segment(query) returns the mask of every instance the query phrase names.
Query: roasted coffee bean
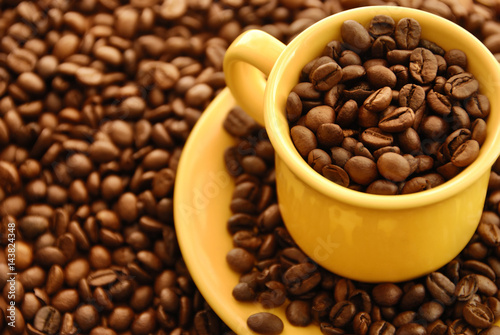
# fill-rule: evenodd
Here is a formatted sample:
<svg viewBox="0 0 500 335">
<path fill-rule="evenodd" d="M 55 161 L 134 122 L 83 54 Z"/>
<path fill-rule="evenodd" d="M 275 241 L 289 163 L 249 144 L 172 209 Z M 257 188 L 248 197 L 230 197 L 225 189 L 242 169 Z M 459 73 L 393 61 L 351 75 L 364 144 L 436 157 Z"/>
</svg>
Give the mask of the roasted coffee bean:
<svg viewBox="0 0 500 335">
<path fill-rule="evenodd" d="M 229 266 L 235 271 L 239 273 L 244 273 L 249 272 L 253 268 L 255 261 L 255 257 L 250 253 L 244 249 L 240 248 L 233 248 L 227 255 L 226 260 Z"/>
<path fill-rule="evenodd" d="M 366 99 L 363 105 L 365 108 L 371 112 L 379 112 L 384 110 L 388 107 L 391 102 L 392 98 L 392 90 L 387 86 L 376 91 Z"/>
<path fill-rule="evenodd" d="M 317 90 L 322 91 L 327 91 L 339 83 L 343 76 L 343 72 L 341 67 L 337 63 L 332 60 L 315 68 L 310 72 L 309 77 L 311 82 Z"/>
<path fill-rule="evenodd" d="M 284 328 L 284 325 L 281 319 L 275 315 L 267 312 L 260 312 L 252 315 L 248 317 L 247 322 L 248 327 L 252 330 L 259 334 L 273 335 L 274 334 L 281 334 Z"/>
<path fill-rule="evenodd" d="M 492 312 L 489 307 L 483 304 L 479 303 L 469 303 L 464 307 L 463 312 L 463 316 L 466 321 L 472 326 L 483 329 L 491 326 L 494 320 L 494 316 Z"/>
<path fill-rule="evenodd" d="M 426 277 L 426 285 L 427 289 L 432 296 L 436 299 L 442 303 L 447 306 L 452 304 L 454 299 L 454 294 L 456 287 L 447 277 L 442 274 L 438 272 L 433 272 Z"/>
<path fill-rule="evenodd" d="M 410 60 L 409 69 L 411 76 L 418 82 L 422 84 L 427 84 L 433 81 L 437 74 L 438 66 L 437 61 L 433 53 L 427 49 L 423 48 L 415 48 L 410 56 Z"/>
<path fill-rule="evenodd" d="M 85 331 L 89 331 L 97 325 L 99 316 L 98 312 L 94 306 L 86 304 L 88 305 L 82 305 L 75 310 L 74 317 L 75 321 L 80 328 Z"/>
<path fill-rule="evenodd" d="M 469 98 L 477 92 L 479 87 L 479 84 L 472 74 L 465 72 L 456 75 L 448 79 L 444 87 L 446 93 L 454 98 L 458 100 L 463 100 Z"/>
<path fill-rule="evenodd" d="M 287 319 L 292 325 L 302 327 L 308 326 L 312 321 L 311 310 L 310 305 L 308 302 L 300 300 L 294 300 L 287 306 L 286 311 L 286 315 Z"/>
<path fill-rule="evenodd" d="M 349 323 L 354 318 L 356 310 L 354 305 L 348 301 L 340 301 L 335 304 L 332 308 L 329 314 L 329 319 L 334 327 L 343 327 Z"/>
<path fill-rule="evenodd" d="M 403 18 L 397 22 L 395 29 L 395 40 L 399 48 L 408 50 L 412 50 L 416 48 L 420 42 L 421 30 L 420 24 L 414 19 L 410 18 Z"/>
<path fill-rule="evenodd" d="M 34 318 L 33 325 L 36 329 L 44 333 L 49 334 L 55 334 L 58 332 L 61 322 L 61 317 L 60 313 L 56 308 L 49 306 L 45 306 L 38 310 L 38 311 Z"/>
<path fill-rule="evenodd" d="M 371 324 L 371 319 L 370 315 L 366 312 L 360 312 L 354 316 L 353 323 L 353 329 L 355 333 L 355 334 L 362 335 L 367 334 Z"/>
<path fill-rule="evenodd" d="M 369 34 L 367 30 L 359 23 L 352 20 L 344 21 L 341 27 L 341 35 L 344 42 L 348 44 L 354 51 L 362 52 L 366 51 L 370 47 L 372 42 Z"/>
<path fill-rule="evenodd" d="M 292 128 L 291 131 L 292 140 L 297 149 L 302 156 L 307 157 L 310 151 L 317 147 L 317 140 L 313 132 L 307 128 L 303 126 L 297 125 Z"/>
<path fill-rule="evenodd" d="M 398 304 L 403 294 L 401 290 L 397 285 L 390 283 L 386 283 L 384 284 L 380 284 L 374 287 L 372 293 L 373 298 L 375 303 L 381 306 L 386 307 L 393 306 Z"/>
<path fill-rule="evenodd" d="M 373 335 L 390 335 L 394 334 L 396 330 L 394 326 L 390 323 L 386 321 L 380 320 L 373 322 L 370 327 L 369 330 L 368 334 Z"/>
<path fill-rule="evenodd" d="M 377 165 L 371 159 L 361 156 L 354 156 L 347 161 L 345 165 L 345 170 L 349 175 L 350 179 L 355 182 L 362 185 L 367 185 L 374 181 L 378 174 Z"/>
<path fill-rule="evenodd" d="M 379 37 L 385 35 L 391 35 L 395 28 L 396 23 L 392 17 L 385 15 L 375 15 L 370 22 L 368 30 L 371 35 Z"/>
<path fill-rule="evenodd" d="M 460 280 L 457 284 L 455 290 L 455 295 L 459 301 L 467 301 L 471 299 L 473 295 L 477 292 L 478 288 L 478 283 L 477 276 L 473 274 L 464 277 L 460 279 Z"/>
</svg>

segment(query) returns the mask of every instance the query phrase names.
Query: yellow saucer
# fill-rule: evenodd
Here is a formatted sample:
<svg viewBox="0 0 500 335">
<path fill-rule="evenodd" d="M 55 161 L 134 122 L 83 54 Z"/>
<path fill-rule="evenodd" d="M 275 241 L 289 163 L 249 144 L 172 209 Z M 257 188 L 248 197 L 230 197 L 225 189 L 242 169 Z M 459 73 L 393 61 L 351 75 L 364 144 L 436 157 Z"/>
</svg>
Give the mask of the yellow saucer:
<svg viewBox="0 0 500 335">
<path fill-rule="evenodd" d="M 180 247 L 183 257 L 195 283 L 203 296 L 220 318 L 239 335 L 254 334 L 246 325 L 247 318 L 254 313 L 265 311 L 278 315 L 285 324 L 283 334 L 297 335 L 301 334 L 322 335 L 319 326 L 295 327 L 286 322 L 285 307 L 267 310 L 257 303 L 240 303 L 232 297 L 232 289 L 238 283 L 239 275 L 231 270 L 225 262 L 226 254 L 232 247 L 232 240 L 226 228 L 227 221 L 230 216 L 229 204 L 234 186 L 233 180 L 224 167 L 223 154 L 226 148 L 234 144 L 234 139 L 223 130 L 222 124 L 227 114 L 236 104 L 227 87 L 216 98 L 205 111 L 193 130 L 185 146 L 178 167 L 174 195 L 174 210 L 175 226 Z"/>
</svg>

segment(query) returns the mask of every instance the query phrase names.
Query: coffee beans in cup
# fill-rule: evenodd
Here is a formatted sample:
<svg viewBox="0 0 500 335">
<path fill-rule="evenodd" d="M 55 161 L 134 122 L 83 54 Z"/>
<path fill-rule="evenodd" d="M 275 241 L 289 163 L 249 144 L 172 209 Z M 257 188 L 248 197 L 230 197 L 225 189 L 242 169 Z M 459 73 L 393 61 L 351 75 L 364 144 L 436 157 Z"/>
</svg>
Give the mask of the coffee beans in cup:
<svg viewBox="0 0 500 335">
<path fill-rule="evenodd" d="M 286 114 L 289 122 L 291 138 L 298 152 L 314 170 L 333 182 L 352 189 L 374 194 L 394 195 L 414 193 L 435 187 L 454 177 L 474 161 L 486 136 L 486 120 L 490 109 L 488 97 L 480 93 L 479 84 L 473 74 L 467 72 L 467 55 L 460 49 L 445 50 L 431 41 L 421 38 L 421 25 L 413 18 L 404 18 L 396 22 L 390 16 L 376 15 L 366 27 L 355 21 L 347 20 L 341 26 L 342 41 L 332 41 L 326 45 L 321 55 L 304 66 L 298 83 L 289 94 L 286 104 Z"/>
</svg>

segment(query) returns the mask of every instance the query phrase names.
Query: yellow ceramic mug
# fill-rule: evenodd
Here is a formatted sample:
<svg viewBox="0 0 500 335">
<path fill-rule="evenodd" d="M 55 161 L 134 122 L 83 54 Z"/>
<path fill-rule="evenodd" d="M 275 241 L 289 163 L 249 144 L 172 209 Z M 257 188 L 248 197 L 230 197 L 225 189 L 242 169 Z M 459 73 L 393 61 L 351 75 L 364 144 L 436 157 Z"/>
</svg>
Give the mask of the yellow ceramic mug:
<svg viewBox="0 0 500 335">
<path fill-rule="evenodd" d="M 266 33 L 254 30 L 245 32 L 234 41 L 227 51 L 224 61 L 224 70 L 227 84 L 239 105 L 265 126 L 276 153 L 276 179 L 278 200 L 285 225 L 296 242 L 312 259 L 330 271 L 355 280 L 374 282 L 408 280 L 436 270 L 454 258 L 468 242 L 477 227 L 484 203 L 491 166 L 500 153 L 500 70 L 497 61 L 478 39 L 457 25 L 440 17 L 422 11 L 399 7 L 382 6 L 353 9 L 326 18 L 307 29 L 286 46 Z M 340 27 L 345 20 L 353 19 L 365 26 L 377 14 L 390 15 L 396 22 L 403 17 L 412 17 L 422 25 L 422 38 L 435 42 L 446 50 L 461 49 L 468 55 L 469 69 L 479 81 L 481 92 L 487 95 L 491 104 L 491 112 L 487 121 L 487 138 L 476 161 L 457 176 L 439 187 L 415 194 L 391 196 L 375 195 L 350 190 L 327 180 L 307 165 L 292 143 L 285 113 L 285 105 L 288 94 L 298 81 L 300 71 L 306 63 L 320 55 L 326 44 L 332 40 L 341 40 Z"/>
</svg>

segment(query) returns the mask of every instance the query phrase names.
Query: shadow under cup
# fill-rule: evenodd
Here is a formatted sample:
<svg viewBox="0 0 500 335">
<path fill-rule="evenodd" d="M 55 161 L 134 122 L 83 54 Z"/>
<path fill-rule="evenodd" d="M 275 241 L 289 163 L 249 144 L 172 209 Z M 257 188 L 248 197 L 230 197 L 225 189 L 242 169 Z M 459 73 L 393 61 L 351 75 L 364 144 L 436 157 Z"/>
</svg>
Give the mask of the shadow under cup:
<svg viewBox="0 0 500 335">
<path fill-rule="evenodd" d="M 421 276 L 438 269 L 454 258 L 467 244 L 478 225 L 484 204 L 491 167 L 500 152 L 500 68 L 496 60 L 482 43 L 465 30 L 450 21 L 422 11 L 406 8 L 382 6 L 360 8 L 339 13 L 323 20 L 310 27 L 291 42 L 279 57 L 268 78 L 264 105 L 266 128 L 276 152 L 276 179 L 278 198 L 283 219 L 289 232 L 302 250 L 323 267 L 337 274 L 357 280 L 371 282 L 402 281 Z M 320 55 L 326 44 L 333 40 L 341 40 L 340 29 L 343 21 L 352 19 L 366 26 L 373 17 L 380 14 L 390 15 L 396 22 L 405 17 L 411 17 L 417 20 L 422 28 L 421 38 L 435 42 L 445 50 L 460 49 L 466 53 L 468 58 L 468 69 L 480 83 L 480 91 L 490 99 L 491 111 L 487 119 L 487 137 L 475 162 L 453 179 L 433 189 L 414 194 L 391 196 L 373 195 L 351 190 L 333 183 L 314 171 L 298 153 L 291 140 L 289 126 L 284 112 L 288 94 L 297 83 L 302 67 L 311 60 Z"/>
</svg>

